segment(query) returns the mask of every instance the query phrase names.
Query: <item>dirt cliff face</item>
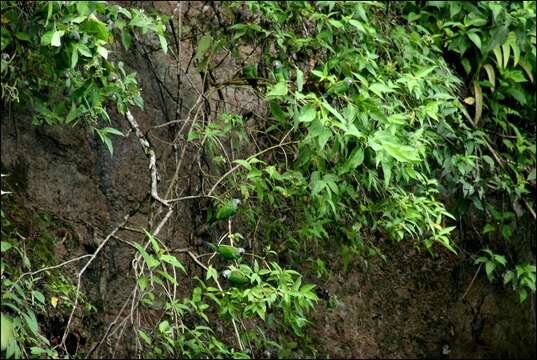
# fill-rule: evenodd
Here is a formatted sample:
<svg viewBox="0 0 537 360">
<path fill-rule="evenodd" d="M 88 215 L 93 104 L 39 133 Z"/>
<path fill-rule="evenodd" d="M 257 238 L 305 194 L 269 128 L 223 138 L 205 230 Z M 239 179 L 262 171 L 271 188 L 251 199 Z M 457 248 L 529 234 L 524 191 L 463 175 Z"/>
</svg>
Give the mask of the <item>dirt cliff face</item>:
<svg viewBox="0 0 537 360">
<path fill-rule="evenodd" d="M 480 273 L 463 300 L 476 270 L 470 260 L 445 253 L 435 259 L 396 244 L 388 244 L 383 249 L 389 260 L 385 264 L 379 257 L 371 260 L 367 269 L 356 262 L 347 273 L 339 272 L 326 282 L 310 278 L 328 291 L 328 298 L 319 303 L 312 319 L 311 334 L 321 356 L 356 358 L 386 357 L 393 358 L 416 357 L 441 358 L 476 357 L 535 357 L 535 296 L 519 306 L 515 292 L 493 287 Z M 111 110 L 112 123 L 127 136 L 113 138 L 115 152 L 112 157 L 100 141 L 83 128 L 34 126 L 24 113 L 19 114 L 3 111 L 1 123 L 2 172 L 13 174 L 9 180 L 13 185 L 19 205 L 29 210 L 49 213 L 69 224 L 77 240 L 72 247 L 59 254 L 62 260 L 93 251 L 101 239 L 129 213 L 131 224 L 149 228 L 155 223 L 151 202 L 147 195 L 150 185 L 147 160 L 137 139 L 130 130 L 125 119 Z M 160 186 L 164 191 L 177 172 L 180 180 L 174 190 L 176 195 L 194 195 L 204 181 L 198 165 L 200 161 L 189 148 L 183 152 L 184 141 L 174 140 L 174 132 L 160 125 L 183 118 L 196 100 L 196 87 L 200 84 L 199 75 L 191 71 L 178 74 L 175 63 L 162 54 L 146 56 L 139 49 L 136 53 L 118 54 L 137 74 L 143 90 L 145 110 L 133 110 L 133 114 L 156 150 L 160 163 Z M 134 284 L 130 274 L 133 249 L 117 239 L 141 240 L 144 235 L 123 230 L 107 246 L 102 258 L 92 269 L 84 284 L 84 289 L 92 301 L 101 304 L 99 318 L 88 327 L 86 346 L 88 350 L 99 340 L 122 307 Z M 160 237 L 173 248 L 192 246 L 199 209 L 186 202 L 180 205 Z M 262 104 L 257 104 L 254 97 L 246 93 L 224 93 L 230 109 L 260 111 Z M 134 354 L 133 344 L 127 341 L 103 355 L 129 356 Z M 180 56 L 182 67 L 186 69 L 192 53 L 191 45 L 186 41 Z M 238 69 L 230 60 L 216 76 L 223 80 Z M 158 4 L 160 10 L 177 16 L 177 1 Z M 160 81 L 176 91 L 180 105 L 158 85 Z M 182 288 L 185 293 L 190 289 L 191 283 L 187 281 Z M 180 169 L 176 171 L 178 156 L 183 156 Z M 182 85 L 177 90 L 178 78 Z M 183 124 L 178 121 L 175 130 Z"/>
</svg>

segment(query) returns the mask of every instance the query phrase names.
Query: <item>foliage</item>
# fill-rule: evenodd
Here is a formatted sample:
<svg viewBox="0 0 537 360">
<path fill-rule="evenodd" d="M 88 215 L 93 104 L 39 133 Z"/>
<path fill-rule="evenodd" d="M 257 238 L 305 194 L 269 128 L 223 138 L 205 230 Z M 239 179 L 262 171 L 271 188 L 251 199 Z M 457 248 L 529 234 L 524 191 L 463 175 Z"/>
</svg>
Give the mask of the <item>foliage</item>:
<svg viewBox="0 0 537 360">
<path fill-rule="evenodd" d="M 43 254 L 44 242 L 48 248 L 52 246 L 46 233 L 41 234 L 37 239 L 30 234 L 26 234 L 21 225 L 11 219 L 17 211 L 11 208 L 6 209 L 4 203 L 10 203 L 2 199 L 2 230 L 0 276 L 2 280 L 1 295 L 2 333 L 7 334 L 12 333 L 13 337 L 8 337 L 6 341 L 2 340 L 2 349 L 6 358 L 38 358 L 45 355 L 49 358 L 58 358 L 59 352 L 56 344 L 51 343 L 51 333 L 58 330 L 47 327 L 47 323 L 55 314 L 67 313 L 73 308 L 76 288 L 71 281 L 62 274 L 52 270 L 34 274 L 36 264 L 44 263 L 50 265 L 56 262 L 55 258 L 48 254 Z M 88 313 L 94 312 L 95 308 L 82 295 L 80 302 Z M 47 224 L 42 222 L 40 230 L 44 231 Z"/>
<path fill-rule="evenodd" d="M 510 254 L 512 263 L 522 262 L 514 267 L 524 268 L 523 261 L 535 261 L 534 254 L 530 258 L 527 249 L 532 245 L 514 241 L 517 232 L 524 233 L 532 230 L 524 227 L 525 220 L 531 213 L 535 221 L 535 205 L 531 194 L 535 194 L 535 168 L 536 164 L 535 129 L 534 123 L 536 102 L 534 83 L 536 64 L 536 32 L 535 2 L 440 2 L 430 1 L 425 7 L 412 3 L 405 4 L 404 12 L 408 21 L 424 27 L 435 34 L 435 42 L 451 60 L 461 76 L 469 85 L 464 103 L 473 109 L 474 117 L 470 116 L 466 106 L 460 109 L 467 121 L 467 125 L 461 124 L 448 134 L 452 144 L 439 144 L 433 155 L 441 168 L 442 183 L 446 191 L 457 198 L 456 215 L 461 216 L 472 209 L 482 212 L 483 239 L 490 239 L 489 243 L 481 241 L 483 247 Z M 487 276 L 492 279 L 490 270 L 495 261 L 487 261 Z M 525 291 L 520 293 L 521 301 L 526 298 Z"/>
<path fill-rule="evenodd" d="M 150 32 L 159 37 L 162 49 L 167 50 L 167 44 L 164 34 L 164 18 L 153 18 L 136 9 L 128 10 L 118 5 L 110 5 L 103 1 L 52 1 L 25 2 L 7 1 L 2 4 L 1 33 L 1 49 L 2 101 L 31 109 L 34 124 L 64 125 L 75 125 L 80 122 L 96 132 L 112 154 L 113 150 L 110 134 L 123 135 L 120 131 L 103 125 L 111 125 L 109 112 L 113 104 L 119 113 L 125 113 L 131 104 L 143 109 L 143 102 L 135 73 L 127 73 L 123 62 L 114 60 L 114 51 L 120 41 L 125 50 L 129 48 L 137 37 Z"/>
<path fill-rule="evenodd" d="M 137 282 L 140 293 L 140 304 L 145 307 L 159 309 L 162 313 L 154 327 L 138 329 L 138 335 L 143 342 L 146 355 L 150 357 L 177 356 L 190 358 L 211 357 L 249 358 L 246 352 L 239 352 L 227 346 L 215 336 L 214 315 L 227 322 L 232 321 L 240 322 L 244 319 L 259 319 L 268 323 L 281 323 L 283 328 L 289 328 L 295 336 L 303 336 L 303 329 L 308 322 L 305 316 L 318 299 L 313 291 L 314 285 L 303 284 L 299 272 L 284 269 L 275 262 L 268 263 L 263 260 L 264 266 L 260 266 L 256 259 L 251 264 L 240 262 L 230 265 L 227 270 L 239 273 L 245 280 L 242 285 L 235 285 L 229 280 L 224 288 L 219 281 L 223 280 L 216 268 L 210 266 L 206 270 L 205 280 L 193 277 L 200 285 L 193 288 L 191 296 L 179 300 L 175 298 L 173 289 L 178 285 L 179 280 L 175 272 L 170 270 L 170 266 L 182 271 L 186 276 L 191 276 L 179 260 L 161 247 L 159 239 L 146 232 L 151 247 L 151 254 L 139 244 L 134 244 L 148 272 L 138 277 Z M 253 332 L 242 341 L 252 342 L 260 340 Z M 265 337 L 263 341 L 264 345 L 275 343 Z M 217 287 L 208 285 L 210 281 L 215 283 Z M 257 327 L 258 331 L 263 332 L 261 327 Z"/>
<path fill-rule="evenodd" d="M 433 254 L 464 251 L 483 252 L 474 258 L 491 282 L 501 279 L 516 290 L 522 303 L 535 288 L 535 254 L 517 237 L 535 225 L 525 226 L 530 215 L 535 216 L 535 123 L 535 2 L 375 2 L 296 1 L 290 2 L 226 2 L 214 6 L 232 25 L 223 29 L 211 26 L 199 35 L 191 60 L 203 79 L 210 78 L 227 51 L 242 69 L 226 84 L 203 84 L 218 91 L 225 86 L 249 87 L 268 107 L 253 114 L 228 112 L 193 120 L 186 139 L 202 150 L 211 192 L 187 197 L 216 199 L 205 215 L 211 236 L 227 222 L 228 230 L 217 244 L 251 247 L 239 256 L 211 257 L 205 266 L 189 248 L 178 251 L 194 260 L 193 268 L 185 266 L 163 240 L 146 231 L 145 244 L 134 242 L 136 287 L 131 310 L 155 315 L 133 322 L 138 355 L 149 357 L 268 357 L 315 356 L 315 349 L 308 346 L 308 314 L 318 301 L 314 285 L 305 283 L 308 274 L 293 270 L 311 262 L 312 275 L 329 280 L 338 265 L 346 274 L 356 256 L 367 265 L 367 257 L 380 255 L 383 240 L 406 241 Z M 109 120 L 112 105 L 123 115 L 133 105 L 143 108 L 143 101 L 135 74 L 113 59 L 121 44 L 125 50 L 151 35 L 166 53 L 165 17 L 146 15 L 143 11 L 100 2 L 7 2 L 1 12 L 1 47 L 2 101 L 16 107 L 29 105 L 34 124 L 83 124 L 96 133 L 112 154 L 113 146 L 110 135 L 122 135 Z M 2 266 L 2 328 L 15 335 L 1 338 L 7 357 L 61 356 L 41 330 L 38 318 L 52 308 L 71 310 L 76 289 L 66 276 L 31 275 L 32 264 L 53 261 L 47 252 L 46 260 L 26 254 L 25 239 L 2 215 L 2 252 L 12 255 Z M 464 240 L 465 231 L 477 224 L 479 240 Z M 245 59 L 241 49 L 252 47 L 255 59 Z M 340 304 L 335 295 L 327 301 L 330 308 Z M 260 120 L 253 130 L 251 116 Z M 82 298 L 88 312 L 95 309 Z M 242 229 L 232 234 L 232 224 Z M 18 278 L 24 270 L 31 274 Z"/>
</svg>

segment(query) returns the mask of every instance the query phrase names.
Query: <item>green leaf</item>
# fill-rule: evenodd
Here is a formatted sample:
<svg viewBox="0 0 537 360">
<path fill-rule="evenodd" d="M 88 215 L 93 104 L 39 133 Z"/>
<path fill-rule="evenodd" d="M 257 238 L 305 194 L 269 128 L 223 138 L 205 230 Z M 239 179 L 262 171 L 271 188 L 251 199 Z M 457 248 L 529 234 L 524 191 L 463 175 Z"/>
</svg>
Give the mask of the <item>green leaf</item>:
<svg viewBox="0 0 537 360">
<path fill-rule="evenodd" d="M 12 248 L 14 246 L 10 243 L 6 242 L 2 241 L 1 243 L 0 241 L 0 252 L 4 252 Z"/>
<path fill-rule="evenodd" d="M 146 251 L 141 245 L 137 243 L 133 243 L 133 245 L 138 251 L 142 256 L 145 262 L 149 268 L 150 269 L 157 267 L 160 263 L 160 262 L 151 255 L 149 255 Z"/>
<path fill-rule="evenodd" d="M 74 69 L 78 61 L 78 47 L 77 45 L 73 45 L 72 47 L 71 62 L 71 68 Z"/>
<path fill-rule="evenodd" d="M 503 67 L 507 67 L 510 55 L 510 49 L 511 49 L 509 41 L 507 41 L 502 45 L 503 61 Z"/>
<path fill-rule="evenodd" d="M 146 289 L 149 282 L 148 281 L 147 277 L 142 275 L 137 279 L 137 283 L 139 287 L 142 292 Z"/>
<path fill-rule="evenodd" d="M 165 36 L 161 35 L 158 35 L 162 50 L 165 52 L 163 53 L 167 53 L 168 49 L 168 45 Z"/>
<path fill-rule="evenodd" d="M 523 288 L 519 290 L 519 297 L 520 303 L 522 303 L 526 300 L 528 295 L 527 292 L 524 288 Z"/>
<path fill-rule="evenodd" d="M 34 290 L 33 289 L 32 294 L 40 303 L 45 304 L 45 299 L 44 295 L 41 292 Z"/>
<path fill-rule="evenodd" d="M 301 70 L 297 68 L 296 71 L 296 80 L 297 88 L 298 92 L 302 92 L 304 83 L 304 75 L 302 71 Z"/>
<path fill-rule="evenodd" d="M 331 113 L 339 120 L 343 123 L 346 123 L 346 121 L 342 115 L 325 100 L 323 100 L 321 104 L 321 105 Z"/>
<path fill-rule="evenodd" d="M 399 125 L 404 125 L 406 124 L 407 114 L 403 113 L 397 113 L 399 114 L 394 114 L 389 116 L 387 119 L 388 122 L 392 124 Z"/>
<path fill-rule="evenodd" d="M 186 274 L 187 273 L 186 269 L 182 263 L 174 256 L 170 255 L 163 255 L 159 258 L 163 261 L 181 270 L 182 272 Z"/>
<path fill-rule="evenodd" d="M 298 114 L 297 119 L 299 122 L 303 122 L 308 123 L 314 120 L 316 116 L 317 112 L 314 105 L 312 104 L 306 104 L 301 110 Z"/>
<path fill-rule="evenodd" d="M 110 35 L 106 26 L 103 22 L 99 21 L 93 14 L 88 17 L 89 18 L 80 24 L 80 30 L 94 36 L 100 40 L 107 41 Z"/>
<path fill-rule="evenodd" d="M 87 45 L 79 43 L 77 45 L 77 49 L 80 53 L 83 56 L 88 57 L 92 57 L 93 55 Z"/>
<path fill-rule="evenodd" d="M 214 267 L 210 266 L 209 265 L 206 276 L 206 280 L 208 280 L 212 278 L 216 283 L 218 280 L 218 273 L 216 269 Z"/>
<path fill-rule="evenodd" d="M 281 81 L 276 84 L 270 87 L 270 89 L 265 96 L 269 97 L 273 97 L 284 96 L 288 94 L 288 89 L 287 82 L 285 81 Z"/>
<path fill-rule="evenodd" d="M 356 147 L 352 152 L 351 154 L 345 163 L 344 163 L 340 172 L 340 175 L 344 174 L 350 171 L 355 169 L 360 165 L 363 163 L 364 157 L 364 153 L 362 148 L 358 147 Z"/>
<path fill-rule="evenodd" d="M 141 330 L 139 328 L 138 332 L 139 336 L 143 339 L 146 344 L 151 345 L 151 340 L 147 334 Z"/>
<path fill-rule="evenodd" d="M 36 316 L 35 316 L 34 312 L 30 311 L 27 313 L 22 313 L 23 316 L 29 328 L 35 336 L 38 336 L 38 330 L 39 330 Z"/>
<path fill-rule="evenodd" d="M 50 45 L 52 37 L 54 33 L 54 31 L 47 31 L 49 32 L 44 33 L 41 38 L 41 45 L 46 46 Z"/>
<path fill-rule="evenodd" d="M 486 224 L 483 229 L 482 232 L 484 234 L 495 231 L 495 227 L 494 226 L 490 224 Z"/>
<path fill-rule="evenodd" d="M 498 46 L 492 50 L 496 58 L 497 62 L 498 68 L 501 69 L 503 68 L 502 57 L 502 51 L 500 46 Z"/>
<path fill-rule="evenodd" d="M 31 41 L 31 39 L 29 35 L 27 33 L 23 32 L 17 32 L 15 35 L 15 36 L 18 40 L 25 41 Z"/>
<path fill-rule="evenodd" d="M 106 127 L 101 129 L 100 130 L 106 133 L 107 133 L 115 135 L 124 136 L 124 134 L 120 131 L 114 128 Z"/>
<path fill-rule="evenodd" d="M 496 265 L 495 263 L 491 261 L 487 261 L 485 264 L 486 273 L 490 280 L 491 278 L 492 280 L 493 273 L 496 267 Z"/>
<path fill-rule="evenodd" d="M 103 57 L 105 59 L 109 58 L 108 57 L 108 53 L 109 53 L 107 49 L 101 46 L 97 46 L 97 53 Z"/>
<path fill-rule="evenodd" d="M 483 103 L 483 99 L 481 86 L 476 82 L 478 81 L 474 81 L 474 85 L 475 101 L 476 107 L 474 121 L 474 125 L 477 126 L 482 114 Z"/>
<path fill-rule="evenodd" d="M 5 350 L 12 345 L 15 341 L 14 333 L 13 328 L 13 324 L 11 320 L 8 316 L 3 313 L 0 313 L 0 349 Z"/>
<path fill-rule="evenodd" d="M 474 32 L 470 32 L 468 33 L 467 34 L 468 38 L 481 50 L 481 40 L 478 34 Z"/>
<path fill-rule="evenodd" d="M 486 72 L 490 83 L 492 88 L 491 87 L 492 92 L 494 92 L 495 84 L 495 73 L 494 69 L 491 64 L 486 64 L 483 66 Z"/>
<path fill-rule="evenodd" d="M 52 46 L 58 47 L 61 46 L 61 38 L 64 34 L 66 32 L 62 31 L 54 31 L 51 37 L 50 44 Z"/>
<path fill-rule="evenodd" d="M 503 280 L 504 285 L 505 285 L 512 281 L 515 275 L 513 271 L 507 271 L 504 275 L 504 282 Z"/>
</svg>

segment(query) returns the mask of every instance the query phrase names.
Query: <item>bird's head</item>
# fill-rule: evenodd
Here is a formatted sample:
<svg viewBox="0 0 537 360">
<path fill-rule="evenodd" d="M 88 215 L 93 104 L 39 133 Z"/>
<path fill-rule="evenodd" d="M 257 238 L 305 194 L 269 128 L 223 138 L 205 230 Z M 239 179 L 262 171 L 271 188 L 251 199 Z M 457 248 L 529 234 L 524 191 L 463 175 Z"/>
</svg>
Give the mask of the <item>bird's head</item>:
<svg viewBox="0 0 537 360">
<path fill-rule="evenodd" d="M 228 269 L 224 270 L 222 273 L 223 277 L 227 279 L 228 278 L 229 278 L 231 271 Z"/>
<path fill-rule="evenodd" d="M 275 60 L 274 62 L 273 60 L 272 67 L 275 69 L 279 69 L 282 65 L 280 61 L 279 60 Z"/>
<path fill-rule="evenodd" d="M 240 255 L 241 255 L 245 253 L 245 249 L 241 247 L 239 248 L 238 249 Z"/>
<path fill-rule="evenodd" d="M 235 198 L 231 201 L 233 202 L 235 206 L 237 206 L 241 204 L 241 200 L 237 198 Z"/>
</svg>

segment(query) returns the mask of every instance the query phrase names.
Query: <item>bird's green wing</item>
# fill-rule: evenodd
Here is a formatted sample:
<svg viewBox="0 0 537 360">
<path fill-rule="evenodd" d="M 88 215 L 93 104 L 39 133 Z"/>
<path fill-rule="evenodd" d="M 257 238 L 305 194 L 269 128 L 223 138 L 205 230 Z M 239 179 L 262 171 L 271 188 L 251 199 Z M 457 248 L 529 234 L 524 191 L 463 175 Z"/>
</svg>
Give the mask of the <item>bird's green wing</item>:
<svg viewBox="0 0 537 360">
<path fill-rule="evenodd" d="M 229 275 L 228 279 L 232 284 L 237 285 L 244 285 L 249 283 L 250 281 L 248 277 L 239 271 L 237 270 L 233 270 Z"/>
<path fill-rule="evenodd" d="M 217 221 L 218 220 L 224 220 L 229 218 L 235 214 L 237 210 L 237 205 L 232 201 L 228 201 L 228 202 L 218 209 L 216 216 Z"/>
<path fill-rule="evenodd" d="M 240 249 L 233 246 L 227 245 L 219 245 L 218 250 L 219 254 L 222 255 L 225 259 L 230 260 L 236 259 L 240 257 Z"/>
</svg>

